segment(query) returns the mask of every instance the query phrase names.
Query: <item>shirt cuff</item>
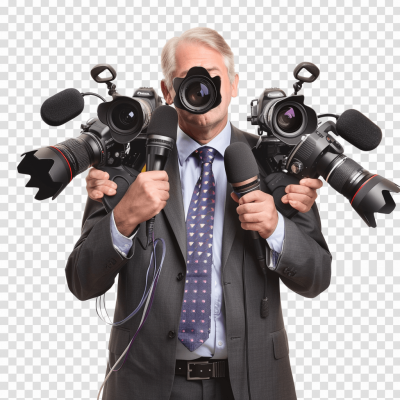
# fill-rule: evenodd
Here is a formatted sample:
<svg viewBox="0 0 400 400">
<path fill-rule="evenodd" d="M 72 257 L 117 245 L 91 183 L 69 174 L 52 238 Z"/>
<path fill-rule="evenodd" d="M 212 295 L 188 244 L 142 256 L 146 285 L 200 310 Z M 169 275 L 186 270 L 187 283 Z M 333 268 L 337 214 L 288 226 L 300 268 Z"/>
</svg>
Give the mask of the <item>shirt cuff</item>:
<svg viewBox="0 0 400 400">
<path fill-rule="evenodd" d="M 281 253 L 284 240 L 284 235 L 285 231 L 284 230 L 285 225 L 283 216 L 278 210 L 278 223 L 276 228 L 272 234 L 266 240 L 270 249 L 270 258 L 267 262 L 269 268 L 273 270 L 276 269 L 277 262 L 280 254 Z M 267 252 L 267 258 L 268 256 L 268 250 Z"/>
<path fill-rule="evenodd" d="M 121 254 L 126 258 L 127 254 L 132 246 L 134 237 L 137 233 L 141 224 L 137 225 L 137 226 L 130 237 L 127 237 L 120 233 L 117 228 L 115 222 L 113 211 L 110 220 L 110 225 L 111 235 L 113 243 L 114 248 Z"/>
<path fill-rule="evenodd" d="M 278 253 L 280 253 L 282 249 L 282 247 L 284 236 L 285 231 L 284 230 L 285 225 L 284 223 L 284 219 L 282 215 L 279 211 L 277 211 L 278 215 L 278 223 L 276 228 L 272 234 L 266 239 L 268 243 L 270 248 Z"/>
</svg>

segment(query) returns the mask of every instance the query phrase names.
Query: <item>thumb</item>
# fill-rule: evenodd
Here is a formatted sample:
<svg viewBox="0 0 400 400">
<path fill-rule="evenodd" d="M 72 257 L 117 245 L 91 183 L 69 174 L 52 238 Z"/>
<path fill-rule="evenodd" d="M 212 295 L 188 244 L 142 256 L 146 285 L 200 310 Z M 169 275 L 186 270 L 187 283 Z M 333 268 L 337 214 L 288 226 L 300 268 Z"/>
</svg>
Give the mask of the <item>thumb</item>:
<svg viewBox="0 0 400 400">
<path fill-rule="evenodd" d="M 232 199 L 238 203 L 239 203 L 239 199 L 235 192 L 231 192 L 231 195 Z"/>
</svg>

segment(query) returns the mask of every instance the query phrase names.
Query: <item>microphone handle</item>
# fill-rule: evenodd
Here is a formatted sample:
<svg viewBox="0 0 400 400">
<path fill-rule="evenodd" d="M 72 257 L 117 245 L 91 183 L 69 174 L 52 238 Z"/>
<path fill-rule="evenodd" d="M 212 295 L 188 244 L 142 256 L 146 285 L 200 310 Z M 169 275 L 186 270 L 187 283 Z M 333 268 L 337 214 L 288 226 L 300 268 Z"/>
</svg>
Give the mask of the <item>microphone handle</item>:
<svg viewBox="0 0 400 400">
<path fill-rule="evenodd" d="M 152 236 L 154 231 L 155 217 L 154 215 L 152 218 L 146 221 L 146 229 L 147 243 L 147 247 L 152 241 Z"/>
<path fill-rule="evenodd" d="M 250 232 L 250 236 L 253 241 L 254 245 L 255 253 L 259 265 L 265 277 L 266 273 L 266 260 L 265 255 L 267 251 L 268 253 L 268 260 L 270 257 L 269 258 L 269 253 L 270 251 L 269 246 L 265 247 L 265 242 L 263 245 L 260 241 L 261 237 L 257 231 L 248 231 Z"/>
</svg>

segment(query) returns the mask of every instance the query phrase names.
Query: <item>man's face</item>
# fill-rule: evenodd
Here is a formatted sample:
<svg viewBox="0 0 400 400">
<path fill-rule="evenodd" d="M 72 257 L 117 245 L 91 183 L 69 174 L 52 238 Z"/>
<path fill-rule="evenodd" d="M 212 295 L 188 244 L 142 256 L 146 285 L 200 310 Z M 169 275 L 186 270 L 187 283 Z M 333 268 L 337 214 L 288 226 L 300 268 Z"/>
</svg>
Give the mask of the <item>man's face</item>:
<svg viewBox="0 0 400 400">
<path fill-rule="evenodd" d="M 176 52 L 176 68 L 173 78 L 177 77 L 184 78 L 187 74 L 188 70 L 195 66 L 201 66 L 208 70 L 211 77 L 220 76 L 221 80 L 221 86 L 220 90 L 222 99 L 220 104 L 216 107 L 204 114 L 194 114 L 182 109 L 176 108 L 179 118 L 189 125 L 211 127 L 217 124 L 227 116 L 231 97 L 237 97 L 238 75 L 236 75 L 235 81 L 232 85 L 229 80 L 227 68 L 224 62 L 223 56 L 215 50 L 209 47 L 197 44 L 192 44 L 183 42 L 178 45 Z M 175 96 L 175 92 L 173 88 L 169 94 L 163 81 L 162 87 L 165 100 L 168 104 L 172 104 Z"/>
</svg>

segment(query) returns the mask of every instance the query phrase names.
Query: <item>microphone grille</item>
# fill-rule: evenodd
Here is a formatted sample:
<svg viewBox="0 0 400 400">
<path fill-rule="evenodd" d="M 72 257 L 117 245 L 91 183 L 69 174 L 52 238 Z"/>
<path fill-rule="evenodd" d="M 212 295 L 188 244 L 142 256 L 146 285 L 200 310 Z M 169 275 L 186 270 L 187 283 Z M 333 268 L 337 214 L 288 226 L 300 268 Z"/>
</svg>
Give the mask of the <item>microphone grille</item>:
<svg viewBox="0 0 400 400">
<path fill-rule="evenodd" d="M 350 109 L 343 112 L 340 116 L 336 124 L 336 127 L 338 134 L 351 144 L 364 151 L 369 151 L 375 149 L 381 141 L 382 137 L 382 130 L 368 118 L 360 112 L 354 109 Z"/>
<path fill-rule="evenodd" d="M 147 135 L 154 134 L 165 136 L 170 138 L 176 141 L 177 135 L 178 116 L 177 111 L 173 107 L 166 105 L 161 105 L 153 111 L 147 130 Z"/>
<path fill-rule="evenodd" d="M 259 174 L 258 166 L 255 158 L 251 150 L 250 146 L 245 143 L 241 142 L 235 142 L 228 146 L 225 151 L 224 156 L 224 161 L 227 178 L 229 183 L 237 183 L 242 182 L 251 178 Z"/>
<path fill-rule="evenodd" d="M 82 95 L 77 89 L 71 88 L 62 91 L 45 100 L 41 107 L 40 112 L 42 120 L 47 124 L 51 126 L 59 126 L 71 120 L 82 113 L 84 106 L 84 101 Z"/>
</svg>

